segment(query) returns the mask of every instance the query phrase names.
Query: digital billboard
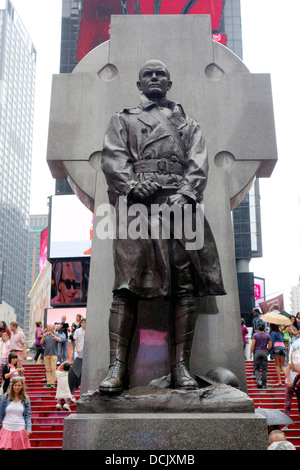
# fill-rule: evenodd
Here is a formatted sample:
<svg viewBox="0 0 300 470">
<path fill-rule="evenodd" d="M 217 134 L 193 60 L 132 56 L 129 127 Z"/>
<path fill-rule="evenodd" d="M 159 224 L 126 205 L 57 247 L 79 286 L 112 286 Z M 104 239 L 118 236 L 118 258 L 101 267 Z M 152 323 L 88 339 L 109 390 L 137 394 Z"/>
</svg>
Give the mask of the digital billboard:
<svg viewBox="0 0 300 470">
<path fill-rule="evenodd" d="M 55 325 L 53 324 L 58 323 L 62 320 L 61 319 L 62 316 L 66 316 L 66 323 L 68 323 L 71 327 L 72 323 L 76 323 L 76 315 L 80 314 L 83 318 L 86 318 L 86 307 L 78 307 L 74 308 L 70 308 L 68 309 L 60 308 L 49 308 L 45 309 L 44 322 L 44 327 L 45 327 L 50 324 Z"/>
<path fill-rule="evenodd" d="M 39 265 L 39 273 L 42 270 L 45 263 L 47 259 L 47 255 L 48 235 L 48 227 L 47 227 L 43 230 L 42 230 L 40 238 L 40 246 Z"/>
<path fill-rule="evenodd" d="M 212 33 L 223 33 L 219 30 L 223 11 L 224 0 L 125 0 L 84 0 L 81 14 L 81 18 L 76 57 L 79 61 L 89 52 L 95 47 L 109 39 L 110 35 L 110 21 L 111 15 L 132 14 L 140 15 L 169 14 L 190 14 L 195 15 L 199 14 L 211 16 Z M 216 41 L 226 45 L 226 35 L 222 34 L 217 34 L 212 38 Z"/>
<path fill-rule="evenodd" d="M 255 307 L 258 308 L 259 308 L 259 303 L 263 302 L 265 299 L 265 279 L 263 278 L 258 277 L 254 277 L 254 287 L 255 303 Z"/>
<path fill-rule="evenodd" d="M 52 196 L 50 202 L 50 211 L 48 241 L 48 260 L 59 260 L 75 258 L 89 258 L 91 253 L 91 245 L 93 225 L 93 213 L 80 201 L 76 195 L 73 194 L 69 195 L 60 195 Z"/>
<path fill-rule="evenodd" d="M 52 266 L 51 283 L 51 296 L 50 305 L 53 307 L 86 306 L 87 301 L 89 274 L 89 270 L 90 264 L 89 260 L 70 260 L 66 261 L 61 261 L 53 262 Z"/>
</svg>

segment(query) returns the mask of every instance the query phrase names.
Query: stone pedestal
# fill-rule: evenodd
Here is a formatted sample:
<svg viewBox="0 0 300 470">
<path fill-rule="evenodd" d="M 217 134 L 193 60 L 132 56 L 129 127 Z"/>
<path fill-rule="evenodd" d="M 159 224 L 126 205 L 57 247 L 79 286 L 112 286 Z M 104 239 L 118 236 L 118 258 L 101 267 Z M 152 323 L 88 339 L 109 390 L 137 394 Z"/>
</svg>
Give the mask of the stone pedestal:
<svg viewBox="0 0 300 470">
<path fill-rule="evenodd" d="M 138 387 L 109 398 L 97 391 L 83 394 L 78 402 L 76 415 L 71 415 L 65 420 L 63 449 L 94 450 L 116 450 L 120 451 L 135 450 L 143 451 L 164 450 L 174 451 L 183 450 L 266 450 L 268 443 L 266 419 L 255 414 L 253 401 L 243 392 L 233 387 L 223 384 L 215 384 L 210 386 L 189 391 L 178 390 L 166 388 Z"/>
<path fill-rule="evenodd" d="M 99 414 L 83 414 L 71 415 L 65 420 L 63 450 L 113 450 L 117 451 L 128 450 L 141 450 L 146 451 L 155 450 L 175 452 L 181 450 L 189 451 L 206 450 L 267 450 L 268 442 L 266 420 L 254 413 L 153 413 L 107 414 L 103 413 Z"/>
</svg>

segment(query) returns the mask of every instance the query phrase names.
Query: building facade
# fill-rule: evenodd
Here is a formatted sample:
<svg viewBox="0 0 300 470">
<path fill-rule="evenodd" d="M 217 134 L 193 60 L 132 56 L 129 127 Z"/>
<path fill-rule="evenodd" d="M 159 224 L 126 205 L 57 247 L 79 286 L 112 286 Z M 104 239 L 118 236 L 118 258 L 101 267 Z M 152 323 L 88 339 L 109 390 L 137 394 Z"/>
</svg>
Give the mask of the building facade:
<svg viewBox="0 0 300 470">
<path fill-rule="evenodd" d="M 295 315 L 299 312 L 300 312 L 300 275 L 299 277 L 298 283 L 297 285 L 292 287 L 291 290 L 291 294 L 290 298 L 291 302 L 291 312 L 294 316 Z"/>
<path fill-rule="evenodd" d="M 0 257 L 3 261 L 2 270 L 2 295 L 1 299 L 14 308 L 18 323 L 23 327 L 24 307 L 26 280 L 26 264 L 30 195 L 34 101 L 36 62 L 36 50 L 18 14 L 10 0 L 0 0 Z"/>
<path fill-rule="evenodd" d="M 34 284 L 37 279 L 42 268 L 43 267 L 40 262 L 41 258 L 40 247 L 41 249 L 41 235 L 48 226 L 48 215 L 39 214 L 37 215 L 30 215 L 28 237 L 27 262 L 26 281 L 25 304 L 25 308 L 23 329 L 26 334 L 30 328 L 30 299 L 29 294 Z"/>
</svg>

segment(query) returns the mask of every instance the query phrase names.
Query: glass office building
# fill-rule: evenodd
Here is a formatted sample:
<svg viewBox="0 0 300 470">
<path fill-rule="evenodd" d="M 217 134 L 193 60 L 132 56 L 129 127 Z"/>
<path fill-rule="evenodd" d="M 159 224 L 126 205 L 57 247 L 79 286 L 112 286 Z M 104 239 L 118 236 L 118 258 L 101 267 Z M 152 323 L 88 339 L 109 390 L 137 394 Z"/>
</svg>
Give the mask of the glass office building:
<svg viewBox="0 0 300 470">
<path fill-rule="evenodd" d="M 36 59 L 36 52 L 33 44 L 18 14 L 10 0 L 0 0 L 0 258 L 3 262 L 2 271 L 2 294 L 1 299 L 14 308 L 18 323 L 22 328 L 23 324 L 25 295 L 27 247 L 30 195 L 32 147 Z"/>
</svg>

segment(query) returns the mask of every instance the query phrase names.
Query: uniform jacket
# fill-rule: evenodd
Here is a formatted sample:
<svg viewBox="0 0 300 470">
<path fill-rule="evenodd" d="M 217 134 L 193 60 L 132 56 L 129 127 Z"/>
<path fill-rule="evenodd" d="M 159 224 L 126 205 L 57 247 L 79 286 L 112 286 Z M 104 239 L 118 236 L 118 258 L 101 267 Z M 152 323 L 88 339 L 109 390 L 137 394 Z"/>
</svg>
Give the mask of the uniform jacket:
<svg viewBox="0 0 300 470">
<path fill-rule="evenodd" d="M 180 104 L 167 102 L 172 114 L 168 118 L 173 126 L 168 128 L 163 119 L 157 116 L 157 106 L 142 95 L 142 101 L 137 107 L 127 108 L 113 116 L 105 134 L 101 165 L 107 181 L 110 201 L 115 204 L 117 215 L 120 202 L 118 195 L 130 201 L 130 192 L 140 180 L 154 180 L 164 186 L 176 185 L 176 192 L 186 196 L 195 203 L 202 201 L 207 179 L 208 165 L 207 152 L 199 124 L 193 119 L 185 114 Z M 160 238 L 154 240 L 149 238 L 133 240 L 129 237 L 122 239 L 117 237 L 114 241 L 115 290 L 126 288 L 143 298 L 166 296 L 171 294 L 169 249 L 167 241 Z M 223 286 L 219 260 L 216 245 L 206 218 L 204 225 L 205 239 L 203 248 L 197 252 L 190 250 L 189 255 L 193 261 L 195 295 L 200 296 L 225 294 Z M 146 167 L 146 171 L 136 171 L 136 165 L 150 161 L 152 168 Z M 179 171 L 173 172 L 167 165 L 174 163 Z M 163 201 L 171 204 L 168 198 Z M 128 217 L 128 224 L 132 220 Z"/>
</svg>

